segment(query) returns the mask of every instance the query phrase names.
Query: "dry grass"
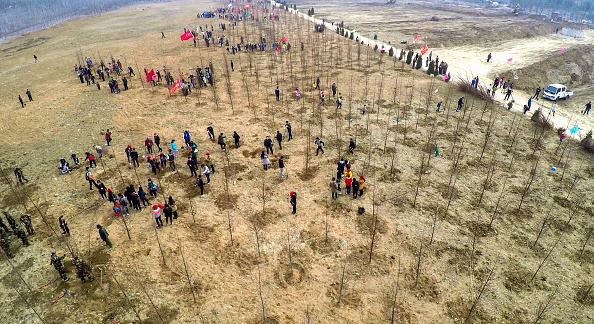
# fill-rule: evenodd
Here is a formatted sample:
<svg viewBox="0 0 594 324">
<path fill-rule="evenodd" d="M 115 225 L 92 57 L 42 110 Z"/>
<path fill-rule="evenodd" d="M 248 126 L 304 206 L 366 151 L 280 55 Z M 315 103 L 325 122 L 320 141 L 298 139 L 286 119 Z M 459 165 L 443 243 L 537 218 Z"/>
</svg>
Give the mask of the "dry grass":
<svg viewBox="0 0 594 324">
<path fill-rule="evenodd" d="M 586 212 L 593 210 L 586 194 L 593 183 L 593 172 L 583 172 L 580 162 L 590 158 L 585 152 L 575 151 L 563 179 L 542 161 L 520 212 L 516 209 L 533 160 L 535 124 L 509 111 L 497 110 L 486 156 L 496 152 L 495 174 L 479 207 L 476 203 L 489 164 L 478 162 L 487 127 L 478 110 L 456 113 L 454 103 L 462 93 L 453 86 L 449 98 L 446 83 L 433 80 L 440 92 L 429 91 L 431 79 L 383 55 L 381 66 L 374 50 L 361 47 L 361 60 L 357 60 L 357 44 L 335 34 L 311 33 L 306 23 L 280 13 L 281 21 L 273 25 L 240 24 L 226 35 L 235 42 L 261 33 L 273 40 L 272 30 L 290 39 L 295 52 L 227 55 L 236 65 L 231 77 L 234 109 L 232 113 L 224 82 L 216 85 L 218 109 L 210 86 L 184 97 L 177 93 L 169 96 L 165 87 L 142 86 L 138 77 L 131 79 L 131 89 L 116 96 L 79 83 L 70 68 L 80 56 L 121 58 L 136 69 L 166 67 L 187 74 L 212 60 L 216 71 L 223 71 L 224 47 L 196 48 L 177 39 L 181 27 L 218 24 L 218 20 L 198 20 L 186 9 L 195 3 L 182 1 L 163 4 L 135 6 L 112 13 L 71 22 L 0 45 L 0 77 L 5 80 L 0 95 L 10 99 L 26 85 L 33 89 L 35 101 L 22 110 L 13 99 L 0 103 L 4 117 L 0 146 L 2 169 L 21 166 L 32 183 L 24 186 L 23 192 L 39 205 L 54 227 L 59 214 L 69 221 L 72 237 L 56 239 L 34 212 L 36 233 L 29 248 L 13 241 L 14 263 L 31 286 L 41 286 L 57 276 L 47 263 L 51 249 L 65 254 L 66 240 L 94 264 L 95 282 L 80 284 L 68 260 L 69 283 L 57 282 L 29 294 L 6 262 L 0 263 L 0 290 L 6 293 L 0 302 L 0 315 L 12 322 L 32 321 L 31 313 L 12 288 L 20 289 L 47 321 L 132 322 L 136 320 L 108 273 L 118 278 L 145 322 L 160 322 L 157 312 L 172 323 L 201 322 L 256 323 L 262 320 L 258 281 L 259 267 L 268 323 L 303 322 L 307 310 L 316 323 L 377 323 L 386 321 L 386 290 L 400 280 L 396 307 L 399 320 L 410 323 L 457 323 L 467 312 L 486 269 L 497 261 L 496 275 L 476 310 L 474 322 L 530 322 L 538 302 L 557 289 L 562 296 L 546 318 L 552 322 L 579 321 L 575 316 L 594 316 L 592 308 L 580 308 L 588 278 L 594 257 L 589 243 L 580 259 L 576 256 L 591 225 L 584 214 L 576 216 L 567 234 L 532 284 L 529 279 L 558 236 L 571 206 L 581 204 Z M 109 205 L 88 189 L 81 169 L 63 177 L 56 172 L 57 157 L 88 151 L 93 144 L 102 143 L 101 132 L 108 128 L 114 132 L 112 156 L 93 173 L 117 192 L 153 176 L 143 163 L 136 173 L 126 164 L 123 149 L 129 143 L 141 148 L 143 139 L 157 130 L 165 142 L 175 137 L 179 144 L 183 130 L 189 129 L 201 155 L 210 151 L 217 169 L 203 197 L 198 197 L 195 182 L 180 158 L 178 174 L 161 173 L 161 191 L 177 200 L 180 214 L 174 225 L 157 231 L 167 264 L 163 264 L 150 211 L 134 212 L 128 219 L 132 239 L 128 241 L 121 220 L 113 218 Z M 328 182 L 336 173 L 338 131 L 343 156 L 351 161 L 354 174 L 367 176 L 365 197 L 355 200 L 342 194 L 336 202 L 330 201 Z M 283 130 L 286 119 L 293 125 L 294 139 L 274 153 L 288 156 L 288 179 L 280 179 L 276 166 L 263 172 L 259 157 L 264 136 Z M 341 112 L 330 105 L 312 110 L 313 89 L 308 86 L 318 75 L 325 90 L 335 81 L 345 99 Z M 412 205 L 422 155 L 427 160 L 427 139 L 433 122 L 441 157 L 431 157 L 430 166 L 423 171 L 416 209 Z M 223 152 L 204 134 L 208 124 L 229 137 L 236 130 L 242 137 L 241 147 Z M 535 153 L 544 161 L 558 161 L 556 134 L 547 131 Z M 368 263 L 373 190 L 375 189 L 378 221 L 373 261 Z M 99 222 L 107 227 L 115 249 L 107 251 L 92 227 Z M 179 251 L 181 244 L 197 296 L 197 304 L 192 303 Z M 534 250 L 531 246 L 545 212 L 555 216 Z M 16 211 L 22 211 L 11 189 L 1 181 L 2 199 Z M 316 157 L 312 140 L 321 134 L 326 143 L 325 154 Z M 345 139 L 357 136 L 356 156 L 345 155 Z M 298 214 L 291 215 L 288 192 L 298 192 Z M 508 131 L 512 122 L 522 129 L 512 149 Z M 423 244 L 421 270 L 417 285 L 414 270 L 421 240 Z M 492 227 L 487 226 L 504 184 L 505 191 Z M 374 84 L 384 78 L 381 98 L 373 105 Z M 50 308 L 47 304 L 66 289 L 74 292 Z M 346 266 L 341 305 L 336 306 L 344 261 Z M 223 168 L 229 163 L 229 203 L 226 197 Z M 369 123 L 357 110 L 365 102 L 370 108 Z M 442 99 L 447 110 L 438 114 L 429 108 Z M 302 102 L 295 102 L 290 95 L 295 86 L 302 90 Z M 272 96 L 276 83 L 285 94 L 279 103 Z M 464 142 L 457 173 L 453 175 L 453 161 Z M 144 285 L 158 307 L 153 308 L 140 286 Z M 248 104 L 243 79 L 248 84 L 253 105 Z M 574 176 L 583 175 L 566 199 Z M 234 243 L 230 245 L 228 212 L 231 217 Z M 39 64 L 30 62 L 33 53 L 42 53 Z M 428 246 L 434 217 L 436 221 L 433 242 Z M 44 37 L 45 41 L 33 47 L 32 37 Z M 356 215 L 358 206 L 366 207 L 365 215 Z M 382 151 L 388 123 L 387 151 Z M 305 172 L 308 143 L 310 169 Z M 9 49 L 27 45 L 19 54 Z M 265 183 L 265 208 L 260 190 Z M 305 51 L 298 50 L 300 40 L 305 42 Z M 394 151 L 394 174 L 389 174 Z M 161 40 L 159 31 L 164 30 L 168 38 Z M 310 139 L 306 134 L 311 120 Z"/>
</svg>

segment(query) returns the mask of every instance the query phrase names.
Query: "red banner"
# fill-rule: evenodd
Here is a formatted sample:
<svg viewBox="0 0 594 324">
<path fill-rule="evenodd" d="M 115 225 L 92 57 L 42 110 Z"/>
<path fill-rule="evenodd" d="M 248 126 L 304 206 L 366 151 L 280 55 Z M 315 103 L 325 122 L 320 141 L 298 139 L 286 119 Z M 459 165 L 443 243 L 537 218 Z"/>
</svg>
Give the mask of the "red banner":
<svg viewBox="0 0 594 324">
<path fill-rule="evenodd" d="M 180 81 L 178 78 L 176 81 L 170 89 L 170 94 L 175 92 L 175 91 L 181 87 Z"/>
<path fill-rule="evenodd" d="M 182 41 L 189 40 L 187 39 L 192 39 L 193 37 L 192 33 L 189 30 L 187 31 L 183 34 L 180 37 Z"/>
<path fill-rule="evenodd" d="M 151 70 L 146 76 L 146 81 L 147 83 L 151 82 L 152 78 L 155 74 L 154 70 L 152 68 Z"/>
<path fill-rule="evenodd" d="M 427 45 L 426 44 L 422 50 L 421 49 L 421 54 L 424 55 L 429 50 Z"/>
</svg>

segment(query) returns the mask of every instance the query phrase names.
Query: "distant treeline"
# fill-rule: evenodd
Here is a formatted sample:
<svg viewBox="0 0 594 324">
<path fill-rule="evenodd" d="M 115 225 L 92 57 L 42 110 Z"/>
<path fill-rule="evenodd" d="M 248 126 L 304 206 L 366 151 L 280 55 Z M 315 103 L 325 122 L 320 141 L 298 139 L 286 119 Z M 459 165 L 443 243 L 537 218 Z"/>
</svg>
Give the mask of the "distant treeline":
<svg viewBox="0 0 594 324">
<path fill-rule="evenodd" d="M 585 20 L 590 23 L 594 22 L 594 0 L 491 0 L 494 2 L 498 2 L 501 4 L 506 4 L 512 9 L 519 5 L 519 12 L 522 12 L 532 14 L 544 15 L 550 18 L 561 17 L 567 20 L 578 22 Z M 484 0 L 472 0 L 473 2 L 484 3 Z"/>
<path fill-rule="evenodd" d="M 36 30 L 48 27 L 77 16 L 91 15 L 109 11 L 125 6 L 137 3 L 160 2 L 169 1 L 167 0 L 0 0 L 0 39 L 21 34 L 28 31 Z"/>
<path fill-rule="evenodd" d="M 594 19 L 594 1 L 590 0 L 512 0 L 513 4 L 518 4 L 522 10 L 539 14 L 544 14 L 551 17 L 553 13 L 557 13 L 564 17 L 564 18 L 576 21 L 586 20 L 592 22 Z"/>
</svg>

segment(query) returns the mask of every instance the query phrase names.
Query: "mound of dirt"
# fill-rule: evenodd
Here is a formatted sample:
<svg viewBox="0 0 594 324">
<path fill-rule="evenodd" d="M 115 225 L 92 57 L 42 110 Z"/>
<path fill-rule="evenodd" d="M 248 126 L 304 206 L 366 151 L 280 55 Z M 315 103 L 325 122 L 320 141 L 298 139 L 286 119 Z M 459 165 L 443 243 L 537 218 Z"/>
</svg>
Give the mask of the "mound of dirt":
<svg viewBox="0 0 594 324">
<path fill-rule="evenodd" d="M 565 50 L 544 60 L 524 67 L 520 69 L 507 71 L 500 75 L 513 75 L 518 77 L 522 82 L 517 83 L 517 88 L 531 92 L 538 87 L 544 87 L 551 83 L 560 83 L 569 86 L 578 86 L 590 83 L 594 80 L 594 71 L 592 68 L 594 65 L 594 53 L 589 45 L 580 45 Z"/>
</svg>

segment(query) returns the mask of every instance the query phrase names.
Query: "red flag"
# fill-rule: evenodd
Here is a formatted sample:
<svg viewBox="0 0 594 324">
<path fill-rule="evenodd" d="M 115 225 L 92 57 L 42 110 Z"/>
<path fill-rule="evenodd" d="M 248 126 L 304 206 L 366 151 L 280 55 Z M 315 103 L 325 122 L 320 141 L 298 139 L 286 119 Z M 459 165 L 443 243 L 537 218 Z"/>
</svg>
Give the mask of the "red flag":
<svg viewBox="0 0 594 324">
<path fill-rule="evenodd" d="M 414 40 L 417 40 L 418 38 L 418 36 L 416 36 L 415 35 Z"/>
<path fill-rule="evenodd" d="M 284 37 L 282 37 L 281 40 L 281 42 L 286 42 L 286 38 Z"/>
<path fill-rule="evenodd" d="M 184 41 L 190 39 L 194 38 L 193 37 L 192 32 L 191 34 L 190 30 L 187 30 L 185 33 L 180 36 L 181 40 Z"/>
<path fill-rule="evenodd" d="M 422 50 L 421 49 L 421 54 L 423 55 L 429 50 L 427 45 L 426 44 Z"/>
<path fill-rule="evenodd" d="M 146 76 L 146 82 L 149 83 L 152 79 L 152 78 L 155 74 L 154 70 L 152 68 L 151 70 Z"/>
<path fill-rule="evenodd" d="M 174 93 L 175 91 L 181 87 L 180 81 L 178 78 L 176 81 L 170 89 L 170 93 Z"/>
</svg>

